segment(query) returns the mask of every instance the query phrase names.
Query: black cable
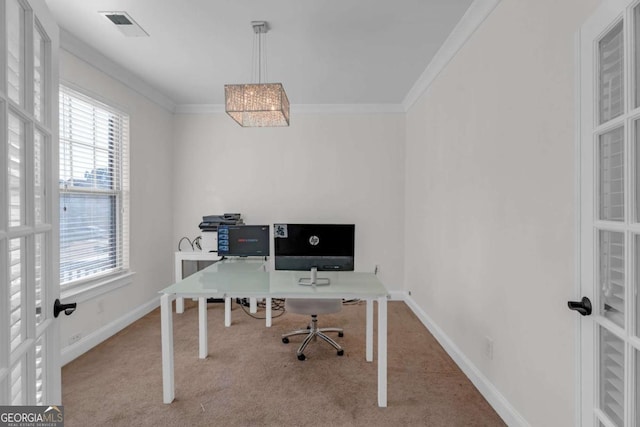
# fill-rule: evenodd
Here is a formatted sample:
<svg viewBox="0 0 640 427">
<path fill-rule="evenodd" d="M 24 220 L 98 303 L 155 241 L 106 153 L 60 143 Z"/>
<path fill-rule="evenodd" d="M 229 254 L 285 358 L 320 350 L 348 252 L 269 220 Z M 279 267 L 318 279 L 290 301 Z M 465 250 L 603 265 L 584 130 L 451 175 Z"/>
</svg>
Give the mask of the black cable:
<svg viewBox="0 0 640 427">
<path fill-rule="evenodd" d="M 187 237 L 185 236 L 180 239 L 178 243 L 178 251 L 181 251 L 181 247 L 180 247 L 183 240 L 187 240 L 193 252 L 193 244 L 191 240 Z"/>
<path fill-rule="evenodd" d="M 199 250 L 203 250 L 202 249 L 200 242 L 202 240 L 202 236 L 199 236 L 195 238 L 192 243 L 192 247 L 196 246 Z"/>
<path fill-rule="evenodd" d="M 276 318 L 281 316 L 286 313 L 284 305 L 285 299 L 272 298 L 272 314 L 271 319 Z M 266 319 L 266 316 L 263 317 L 252 314 L 247 308 L 248 304 L 249 306 L 248 298 L 237 298 L 236 302 L 243 310 L 247 315 L 255 319 L 263 320 Z M 357 305 L 363 302 L 361 299 L 355 298 L 353 299 L 343 299 L 342 304 L 345 305 Z M 266 309 L 266 303 L 262 301 L 257 303 L 257 307 L 262 309 Z M 274 311 L 279 311 L 280 313 L 273 315 Z"/>
<path fill-rule="evenodd" d="M 272 301 L 272 314 L 271 319 L 276 318 L 281 316 L 285 313 L 284 304 L 284 299 L 277 299 L 273 298 Z M 246 307 L 244 303 L 240 302 L 239 305 L 247 315 L 253 318 L 262 320 L 266 319 L 266 316 L 262 317 L 252 314 Z M 258 308 L 266 308 L 266 303 L 262 302 L 257 303 Z M 279 311 L 280 313 L 276 315 L 272 315 L 274 311 Z"/>
</svg>

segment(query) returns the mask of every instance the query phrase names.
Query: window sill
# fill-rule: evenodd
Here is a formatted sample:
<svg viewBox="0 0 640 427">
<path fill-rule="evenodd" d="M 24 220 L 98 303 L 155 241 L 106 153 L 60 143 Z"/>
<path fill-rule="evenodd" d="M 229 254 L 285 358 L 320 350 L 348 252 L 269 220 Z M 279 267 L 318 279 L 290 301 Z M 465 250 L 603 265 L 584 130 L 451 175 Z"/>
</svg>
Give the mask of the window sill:
<svg viewBox="0 0 640 427">
<path fill-rule="evenodd" d="M 132 283 L 135 272 L 128 271 L 92 280 L 86 282 L 61 291 L 60 298 L 63 301 L 73 300 L 71 301 L 78 303 L 84 302 Z"/>
</svg>

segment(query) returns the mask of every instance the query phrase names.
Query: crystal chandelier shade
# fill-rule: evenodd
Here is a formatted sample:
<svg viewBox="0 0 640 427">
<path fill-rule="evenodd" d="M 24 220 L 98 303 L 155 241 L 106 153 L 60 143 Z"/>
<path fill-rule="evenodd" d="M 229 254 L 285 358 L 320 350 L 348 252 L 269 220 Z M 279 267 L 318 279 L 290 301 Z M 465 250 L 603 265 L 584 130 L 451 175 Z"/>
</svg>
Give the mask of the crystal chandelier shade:
<svg viewBox="0 0 640 427">
<path fill-rule="evenodd" d="M 227 113 L 238 123 L 244 127 L 266 127 L 289 126 L 289 102 L 284 89 L 281 83 L 266 83 L 264 84 L 245 84 L 225 85 L 225 98 L 226 102 L 225 109 Z"/>
<path fill-rule="evenodd" d="M 259 73 L 258 83 L 225 85 L 225 110 L 241 127 L 268 127 L 289 126 L 289 101 L 282 83 L 261 83 Z M 260 73 L 262 70 L 262 43 L 260 37 L 268 31 L 268 24 L 263 21 L 253 21 L 252 26 L 258 42 L 258 52 L 257 65 Z"/>
</svg>

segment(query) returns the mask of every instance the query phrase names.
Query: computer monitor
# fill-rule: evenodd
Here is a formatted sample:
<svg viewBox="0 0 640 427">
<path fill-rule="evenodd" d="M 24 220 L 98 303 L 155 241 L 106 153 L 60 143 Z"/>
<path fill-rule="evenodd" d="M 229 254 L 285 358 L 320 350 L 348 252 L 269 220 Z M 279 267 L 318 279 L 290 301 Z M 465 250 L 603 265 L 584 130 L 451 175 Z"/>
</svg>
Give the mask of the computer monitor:
<svg viewBox="0 0 640 427">
<path fill-rule="evenodd" d="M 218 228 L 218 255 L 226 257 L 239 256 L 237 257 L 260 256 L 270 256 L 269 233 L 269 225 L 220 225 Z"/>
<path fill-rule="evenodd" d="M 354 250 L 355 224 L 274 224 L 274 242 L 275 270 L 282 270 L 310 271 L 314 267 L 319 271 L 354 271 Z"/>
</svg>

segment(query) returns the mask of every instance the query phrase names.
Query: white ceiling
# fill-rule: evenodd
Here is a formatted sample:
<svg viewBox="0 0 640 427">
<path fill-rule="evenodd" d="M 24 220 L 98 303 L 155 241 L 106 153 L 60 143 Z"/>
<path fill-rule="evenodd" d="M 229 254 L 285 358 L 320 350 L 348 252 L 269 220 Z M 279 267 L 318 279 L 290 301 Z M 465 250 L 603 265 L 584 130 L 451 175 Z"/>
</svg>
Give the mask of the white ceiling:
<svg viewBox="0 0 640 427">
<path fill-rule="evenodd" d="M 283 83 L 291 104 L 400 104 L 470 5 L 471 0 L 149 0 L 45 0 L 62 28 L 112 61 L 129 70 L 177 104 L 224 104 L 224 83 L 252 83 L 252 53 L 254 37 L 251 21 L 266 20 L 271 28 L 267 36 L 268 81 Z M 126 38 L 98 11 L 125 11 L 151 36 L 147 38 Z"/>
</svg>

